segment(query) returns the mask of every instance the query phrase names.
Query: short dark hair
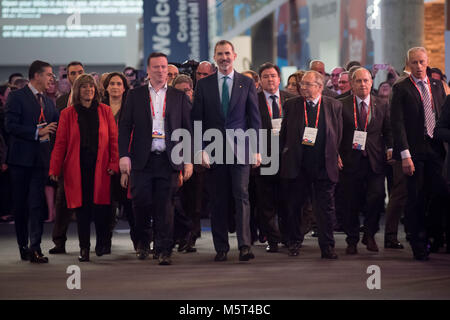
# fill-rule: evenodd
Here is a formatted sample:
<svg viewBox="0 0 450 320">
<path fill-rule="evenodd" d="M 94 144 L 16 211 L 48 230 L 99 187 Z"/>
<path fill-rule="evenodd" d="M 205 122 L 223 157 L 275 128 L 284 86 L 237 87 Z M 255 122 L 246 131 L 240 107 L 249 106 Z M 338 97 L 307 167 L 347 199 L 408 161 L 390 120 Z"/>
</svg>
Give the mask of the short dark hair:
<svg viewBox="0 0 450 320">
<path fill-rule="evenodd" d="M 8 83 L 12 84 L 11 81 L 14 77 L 24 78 L 22 77 L 24 76 L 20 73 L 14 73 L 10 75 L 8 79 Z"/>
<path fill-rule="evenodd" d="M 108 94 L 107 88 L 112 78 L 116 76 L 120 77 L 123 83 L 124 88 L 124 92 L 122 96 L 122 104 L 124 104 L 129 88 L 126 77 L 125 77 L 123 73 L 117 72 L 112 72 L 108 74 L 108 75 L 105 79 L 102 85 L 103 85 L 104 89 L 105 89 L 103 101 L 108 105 L 109 105 L 110 101 L 109 92 Z"/>
<path fill-rule="evenodd" d="M 383 81 L 385 82 L 381 82 L 378 87 L 378 90 L 380 90 L 381 86 L 385 85 L 389 85 L 387 86 L 392 87 L 390 83 L 387 81 Z"/>
<path fill-rule="evenodd" d="M 354 66 L 361 66 L 361 63 L 359 61 L 355 61 L 356 60 L 352 61 L 349 61 L 346 65 L 345 69 L 348 71 L 350 71 L 350 69 Z"/>
<path fill-rule="evenodd" d="M 147 61 L 147 65 L 149 65 L 150 64 L 150 60 L 153 58 L 161 57 L 165 57 L 168 62 L 168 58 L 167 55 L 161 52 L 152 52 L 148 57 Z"/>
<path fill-rule="evenodd" d="M 84 65 L 81 62 L 77 61 L 73 61 L 71 62 L 67 65 L 66 69 L 67 73 L 68 71 L 71 66 L 75 66 L 79 65 L 80 66 L 84 69 Z"/>
<path fill-rule="evenodd" d="M 245 70 L 247 71 L 243 71 L 242 74 L 250 74 L 254 81 L 257 83 L 260 81 L 260 77 L 259 77 L 258 73 L 254 72 L 256 71 L 250 70 Z"/>
<path fill-rule="evenodd" d="M 231 46 L 233 52 L 235 52 L 233 44 L 230 41 L 226 40 L 222 40 L 218 41 L 215 45 L 214 50 L 214 55 L 216 51 L 216 49 L 218 46 L 227 45 L 227 44 Z"/>
<path fill-rule="evenodd" d="M 44 70 L 44 68 L 50 67 L 52 66 L 48 63 L 43 61 L 37 60 L 30 65 L 29 70 L 29 78 L 30 80 L 34 79 L 35 74 L 38 73 L 42 73 Z"/>
<path fill-rule="evenodd" d="M 281 73 L 280 68 L 276 65 L 270 62 L 267 62 L 263 64 L 259 67 L 259 76 L 261 77 L 263 71 L 272 68 L 276 70 L 279 77 L 281 78 Z"/>
</svg>

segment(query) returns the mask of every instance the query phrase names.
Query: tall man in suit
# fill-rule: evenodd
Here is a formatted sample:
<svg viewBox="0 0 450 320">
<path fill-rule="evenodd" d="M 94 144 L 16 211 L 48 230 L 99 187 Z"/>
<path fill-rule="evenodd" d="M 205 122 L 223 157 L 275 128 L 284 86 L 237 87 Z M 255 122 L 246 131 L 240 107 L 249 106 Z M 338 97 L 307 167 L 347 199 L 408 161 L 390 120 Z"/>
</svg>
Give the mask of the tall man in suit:
<svg viewBox="0 0 450 320">
<path fill-rule="evenodd" d="M 120 169 L 122 174 L 130 177 L 132 201 L 135 217 L 136 236 L 138 240 L 137 255 L 142 261 L 148 257 L 150 242 L 150 216 L 154 220 L 155 245 L 154 249 L 159 254 L 159 265 L 170 265 L 173 242 L 173 223 L 174 209 L 172 203 L 173 193 L 176 188 L 180 171 L 184 171 L 183 179 L 188 180 L 192 174 L 193 164 L 189 163 L 180 164 L 175 162 L 171 155 L 173 149 L 181 140 L 172 141 L 172 133 L 177 129 L 186 129 L 192 137 L 191 105 L 186 94 L 181 91 L 167 85 L 168 73 L 168 60 L 166 55 L 162 53 L 152 53 L 148 58 L 147 72 L 150 80 L 148 86 L 144 86 L 133 89 L 128 94 L 119 127 L 119 139 Z M 122 186 L 127 187 L 126 179 L 122 179 Z"/>
<path fill-rule="evenodd" d="M 215 261 L 225 261 L 229 250 L 228 235 L 228 214 L 230 193 L 233 196 L 236 214 L 236 231 L 237 235 L 240 261 L 247 261 L 254 258 L 251 248 L 250 219 L 250 208 L 248 190 L 251 161 L 256 168 L 261 163 L 261 156 L 257 150 L 253 150 L 252 159 L 247 156 L 250 151 L 247 141 L 240 139 L 232 141 L 226 138 L 225 131 L 235 133 L 241 130 L 254 129 L 257 134 L 262 125 L 258 107 L 256 90 L 253 80 L 233 70 L 233 63 L 237 56 L 232 43 L 223 39 L 215 45 L 214 58 L 218 67 L 218 72 L 197 82 L 192 113 L 194 121 L 202 121 L 202 130 L 215 129 L 220 131 L 224 149 L 231 155 L 232 163 L 226 163 L 225 151 L 222 159 L 217 159 L 224 164 L 213 164 L 209 162 L 211 158 L 205 150 L 196 150 L 196 154 L 201 156 L 201 162 L 203 166 L 210 169 L 208 173 L 212 199 L 211 225 L 214 244 L 216 252 Z M 244 147 L 246 155 L 244 159 L 236 156 L 235 149 Z M 234 154 L 229 151 L 233 150 Z"/>
<path fill-rule="evenodd" d="M 279 89 L 281 72 L 278 66 L 268 62 L 261 65 L 259 69 L 259 73 L 262 90 L 258 95 L 259 109 L 261 116 L 262 129 L 267 130 L 267 156 L 271 157 L 273 152 L 278 156 L 279 150 L 272 150 L 271 145 L 271 135 L 279 136 L 279 132 L 283 115 L 283 105 L 288 98 L 294 97 L 294 95 Z M 267 236 L 268 242 L 267 252 L 278 252 L 278 244 L 281 240 L 280 232 L 277 222 L 277 215 L 281 215 L 285 220 L 285 217 L 281 211 L 282 210 L 281 187 L 279 174 L 271 175 L 261 175 L 259 171 L 255 178 L 256 185 L 258 212 L 260 216 L 258 220 L 264 234 Z"/>
<path fill-rule="evenodd" d="M 360 228 L 359 215 L 362 205 L 367 204 L 367 210 L 365 220 L 368 250 L 378 252 L 378 248 L 374 237 L 379 227 L 379 217 L 384 201 L 385 162 L 392 159 L 392 138 L 388 105 L 370 94 L 373 81 L 370 73 L 367 69 L 361 68 L 353 73 L 352 86 L 353 94 L 341 100 L 343 105 L 343 137 L 339 150 L 343 165 L 342 173 L 340 177 L 340 187 L 342 188 L 343 204 L 345 204 L 343 226 L 347 236 L 347 254 L 356 254 Z"/>
<path fill-rule="evenodd" d="M 403 173 L 407 176 L 407 184 L 408 198 L 405 211 L 406 226 L 410 236 L 409 240 L 416 260 L 428 260 L 426 225 L 425 217 L 428 209 L 428 215 L 440 215 L 439 210 L 445 210 L 446 185 L 442 175 L 443 162 L 445 157 L 445 151 L 442 141 L 434 138 L 434 129 L 438 118 L 441 114 L 445 95 L 442 83 L 428 78 L 426 74 L 426 69 L 428 65 L 428 57 L 426 49 L 420 47 L 416 47 L 409 50 L 407 54 L 407 63 L 411 71 L 411 75 L 400 80 L 393 86 L 391 102 L 391 121 L 394 140 L 394 158 L 399 161 L 401 160 Z"/>
<path fill-rule="evenodd" d="M 49 250 L 49 254 L 66 254 L 65 245 L 67 238 L 67 232 L 71 219 L 72 214 L 69 209 L 68 211 L 65 197 L 64 182 L 63 176 L 60 176 L 58 180 L 58 185 L 56 197 L 56 214 L 52 234 L 52 239 L 55 245 L 54 247 Z M 72 86 L 78 76 L 84 73 L 84 67 L 82 63 L 78 61 L 72 61 L 66 66 L 67 77 L 71 85 Z M 59 97 L 56 101 L 56 108 L 60 112 L 71 104 L 71 97 L 72 93 L 71 91 Z"/>
<path fill-rule="evenodd" d="M 297 216 L 308 196 L 312 196 L 313 208 L 317 218 L 320 248 L 322 253 L 322 258 L 331 259 L 337 258 L 334 248 L 333 225 L 335 217 L 335 203 L 334 198 L 335 186 L 338 181 L 338 150 L 342 135 L 342 103 L 334 99 L 322 95 L 323 83 L 323 76 L 316 71 L 307 71 L 301 82 L 302 96 L 290 99 L 284 105 L 284 117 L 282 123 L 280 135 L 281 163 L 281 177 L 287 179 L 288 191 L 287 197 L 289 222 L 289 255 L 294 256 L 298 255 L 302 237 L 300 233 L 299 220 Z"/>
<path fill-rule="evenodd" d="M 8 165 L 11 173 L 12 189 L 16 234 L 22 260 L 29 260 L 34 263 L 48 263 L 48 258 L 43 255 L 40 246 L 43 229 L 44 186 L 47 178 L 50 158 L 50 146 L 49 135 L 56 132 L 58 113 L 52 101 L 44 95 L 45 90 L 49 88 L 53 75 L 51 64 L 41 61 L 34 61 L 29 68 L 29 75 L 30 83 L 22 89 L 12 92 L 7 99 L 5 124 L 9 137 Z M 28 250 L 28 236 L 31 244 Z"/>
</svg>

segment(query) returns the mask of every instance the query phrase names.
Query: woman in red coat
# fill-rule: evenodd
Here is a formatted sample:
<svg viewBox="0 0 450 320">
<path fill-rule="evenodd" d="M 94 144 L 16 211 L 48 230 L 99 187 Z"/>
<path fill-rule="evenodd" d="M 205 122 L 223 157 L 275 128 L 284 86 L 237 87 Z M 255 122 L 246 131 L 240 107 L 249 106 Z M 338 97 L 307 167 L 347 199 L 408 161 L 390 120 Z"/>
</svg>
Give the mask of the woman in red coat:
<svg viewBox="0 0 450 320">
<path fill-rule="evenodd" d="M 107 237 L 110 208 L 110 176 L 119 170 L 118 159 L 118 130 L 110 107 L 99 102 L 99 93 L 93 77 L 85 74 L 79 76 L 73 85 L 72 98 L 72 105 L 61 112 L 56 136 L 56 140 L 51 159 L 49 175 L 51 179 L 56 181 L 63 168 L 65 193 L 68 208 L 76 211 L 80 249 L 79 261 L 89 261 L 90 237 L 90 224 L 92 216 L 95 223 L 97 240 L 95 251 L 98 256 L 104 255 L 105 247 L 105 241 Z"/>
</svg>

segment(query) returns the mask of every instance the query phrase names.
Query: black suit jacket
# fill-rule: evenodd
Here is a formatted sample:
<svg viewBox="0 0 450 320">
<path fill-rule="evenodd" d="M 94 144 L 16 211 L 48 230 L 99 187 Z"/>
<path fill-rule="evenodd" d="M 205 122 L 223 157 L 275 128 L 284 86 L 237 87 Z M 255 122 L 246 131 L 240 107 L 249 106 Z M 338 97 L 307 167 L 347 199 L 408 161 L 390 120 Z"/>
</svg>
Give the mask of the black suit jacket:
<svg viewBox="0 0 450 320">
<path fill-rule="evenodd" d="M 366 150 L 372 170 L 377 174 L 381 174 L 385 171 L 386 155 L 386 149 L 392 148 L 392 136 L 390 124 L 389 109 L 389 105 L 383 102 L 374 96 L 371 96 L 371 118 L 367 128 Z M 351 95 L 341 100 L 343 107 L 342 115 L 343 119 L 343 135 L 341 144 L 339 150 L 344 166 L 343 173 L 353 173 L 359 169 L 359 162 L 362 156 L 362 152 L 357 150 L 352 149 L 352 145 L 355 128 L 354 113 L 354 95 Z M 356 106 L 357 120 L 359 124 L 359 117 L 358 106 Z"/>
<path fill-rule="evenodd" d="M 68 102 L 70 94 L 70 92 L 58 97 L 58 99 L 56 101 L 56 107 L 59 112 L 60 112 L 67 107 Z"/>
<path fill-rule="evenodd" d="M 394 159 L 401 160 L 400 152 L 404 150 L 409 149 L 411 156 L 414 158 L 416 151 L 420 149 L 423 144 L 425 139 L 424 128 L 424 109 L 419 92 L 408 76 L 396 82 L 393 87 L 390 104 L 391 114 L 391 124 L 394 141 Z M 431 86 L 432 95 L 437 118 L 439 118 L 442 112 L 442 106 L 446 95 L 441 82 L 433 79 L 429 78 Z M 442 144 L 441 148 L 443 157 L 445 152 Z"/>
<path fill-rule="evenodd" d="M 285 114 L 282 123 L 280 135 L 281 161 L 281 178 L 296 179 L 300 172 L 302 161 L 302 156 L 304 145 L 302 145 L 302 139 L 304 132 L 305 125 L 304 114 L 304 98 L 300 96 L 287 100 L 284 106 L 284 110 Z M 326 122 L 326 131 L 325 164 L 329 179 L 334 182 L 338 182 L 339 176 L 339 172 L 337 164 L 338 160 L 338 150 L 342 137 L 342 103 L 336 99 L 325 96 L 322 96 L 321 108 L 323 108 Z"/>
<path fill-rule="evenodd" d="M 36 134 L 37 126 L 41 112 L 41 107 L 37 99 L 29 87 L 25 86 L 24 88 L 14 91 L 9 94 L 6 106 L 5 128 L 9 135 L 9 146 L 7 160 L 8 164 L 12 165 L 28 167 L 49 167 L 51 148 L 50 143 L 40 143 L 39 138 L 36 140 Z M 58 122 L 59 115 L 52 100 L 44 95 L 44 115 L 47 123 Z"/>
<path fill-rule="evenodd" d="M 153 123 L 150 105 L 150 95 L 148 85 L 129 90 L 119 124 L 119 151 L 120 157 L 130 157 L 133 170 L 140 170 L 144 169 L 147 163 L 151 152 Z M 174 164 L 171 158 L 172 148 L 182 140 L 171 141 L 171 137 L 174 130 L 181 128 L 186 129 L 193 138 L 193 133 L 190 112 L 191 114 L 191 105 L 185 93 L 172 87 L 168 86 L 166 94 L 166 109 L 164 121 L 166 152 L 175 171 L 182 170 L 182 164 Z M 192 154 L 192 144 L 190 151 Z"/>
<path fill-rule="evenodd" d="M 434 138 L 438 139 L 447 143 L 447 165 L 445 170 L 444 168 L 444 173 L 447 178 L 447 182 L 450 183 L 450 154 L 448 144 L 450 144 L 450 95 L 447 96 L 443 106 L 441 115 L 436 125 L 434 133 Z"/>
</svg>

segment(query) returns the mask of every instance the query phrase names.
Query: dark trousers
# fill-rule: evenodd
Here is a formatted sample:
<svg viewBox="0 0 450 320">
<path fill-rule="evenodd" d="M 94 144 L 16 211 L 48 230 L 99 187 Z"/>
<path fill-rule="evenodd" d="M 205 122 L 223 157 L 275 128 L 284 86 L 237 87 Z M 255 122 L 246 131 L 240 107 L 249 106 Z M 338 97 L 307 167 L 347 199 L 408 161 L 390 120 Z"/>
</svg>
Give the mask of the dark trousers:
<svg viewBox="0 0 450 320">
<path fill-rule="evenodd" d="M 185 184 L 180 188 L 177 187 L 174 193 L 173 199 L 174 207 L 174 232 L 173 230 L 174 241 L 181 240 L 187 240 L 190 233 L 193 228 L 193 223 L 189 215 L 191 209 L 192 210 L 191 206 L 193 201 L 187 206 L 183 205 L 182 197 L 187 188 L 188 189 L 194 186 Z M 188 212 L 188 207 L 190 208 Z"/>
<path fill-rule="evenodd" d="M 202 201 L 203 190 L 204 172 L 201 173 L 194 171 L 193 175 L 188 181 L 184 182 L 183 186 L 181 189 L 181 196 L 182 206 L 184 209 L 186 216 L 191 222 L 190 227 L 191 236 L 194 240 L 201 236 L 201 223 Z"/>
<path fill-rule="evenodd" d="M 347 235 L 347 244 L 357 244 L 361 235 L 359 231 L 360 227 L 359 214 L 362 209 L 362 204 L 365 204 L 367 209 L 365 217 L 365 225 L 367 234 L 372 237 L 375 235 L 379 228 L 379 222 L 382 204 L 384 203 L 384 189 L 385 173 L 379 174 L 373 172 L 368 157 L 361 157 L 357 170 L 353 172 L 343 172 L 340 177 L 340 186 L 345 191 L 341 193 L 344 197 L 345 208 L 343 220 L 344 224 L 344 230 Z"/>
<path fill-rule="evenodd" d="M 135 216 L 135 227 L 136 237 L 138 241 L 138 249 L 149 250 L 151 231 L 151 219 L 153 219 L 154 243 L 154 248 L 157 253 L 170 254 L 173 246 L 173 229 L 174 219 L 173 196 L 178 175 L 178 172 L 174 171 L 165 152 L 158 154 L 152 152 L 146 166 L 143 170 L 132 170 L 131 175 L 131 189 L 133 209 Z"/>
<path fill-rule="evenodd" d="M 417 151 L 413 159 L 415 170 L 413 176 L 407 176 L 407 192 L 408 196 L 405 213 L 405 220 L 407 229 L 410 236 L 410 241 L 414 254 L 421 254 L 425 249 L 427 240 L 426 223 L 426 214 L 428 210 L 429 219 L 435 219 L 435 217 L 441 217 L 445 214 L 447 198 L 448 197 L 445 180 L 442 175 L 442 171 L 444 158 L 444 151 L 435 141 L 427 138 L 422 149 Z"/>
<path fill-rule="evenodd" d="M 64 183 L 64 179 L 62 175 L 58 178 L 58 185 L 56 193 L 56 197 L 55 210 L 56 211 L 55 220 L 52 233 L 52 239 L 56 247 L 64 247 L 67 240 L 67 232 L 71 219 L 72 215 L 72 211 L 68 209 L 65 196 Z"/>
<path fill-rule="evenodd" d="M 230 165 L 219 165 L 209 170 L 208 182 L 211 192 L 212 211 L 211 216 L 211 224 L 214 246 L 216 251 L 228 252 L 230 247 L 228 241 L 229 222 L 228 219 L 230 202 L 228 201 L 231 193 L 234 200 L 236 229 L 238 244 L 238 248 L 251 245 L 250 220 L 250 209 L 248 189 L 250 170 L 250 165 L 244 165 L 232 164 Z"/>
<path fill-rule="evenodd" d="M 13 210 L 15 217 L 15 225 L 17 240 L 19 247 L 23 247 L 28 246 L 28 236 L 30 240 L 30 249 L 33 251 L 41 251 L 40 247 L 43 230 L 43 222 L 45 218 L 44 209 L 44 188 L 47 177 L 48 170 L 43 168 L 33 167 L 9 166 L 12 183 Z"/>
<path fill-rule="evenodd" d="M 300 230 L 302 208 L 309 197 L 311 197 L 314 211 L 316 218 L 319 236 L 319 245 L 321 250 L 325 250 L 329 247 L 334 247 L 335 243 L 333 233 L 335 217 L 335 207 L 334 194 L 336 184 L 324 176 L 327 176 L 324 168 L 318 171 L 323 171 L 318 175 L 313 175 L 302 167 L 299 176 L 295 179 L 291 179 L 287 180 L 288 206 L 289 243 L 300 243 L 304 240 Z"/>
<path fill-rule="evenodd" d="M 397 161 L 392 165 L 393 175 L 393 179 L 391 188 L 389 196 L 389 201 L 388 205 L 386 209 L 385 222 L 385 240 L 389 240 L 396 241 L 397 239 L 399 221 L 404 212 L 408 196 L 407 191 L 407 182 L 406 175 L 403 173 L 401 161 Z"/>
<path fill-rule="evenodd" d="M 8 170 L 4 172 L 0 172 L 0 216 L 8 215 L 11 214 L 12 201 L 11 188 L 11 183 L 10 170 Z"/>
<path fill-rule="evenodd" d="M 261 230 L 267 237 L 269 243 L 277 243 L 281 241 L 280 231 L 278 226 L 277 215 L 281 208 L 281 185 L 280 178 L 275 175 L 266 176 L 262 175 L 256 175 L 255 180 L 258 210 L 257 211 L 259 215 L 258 219 Z"/>
</svg>

